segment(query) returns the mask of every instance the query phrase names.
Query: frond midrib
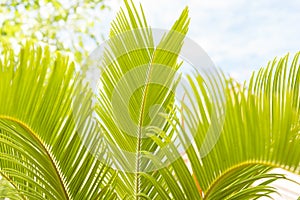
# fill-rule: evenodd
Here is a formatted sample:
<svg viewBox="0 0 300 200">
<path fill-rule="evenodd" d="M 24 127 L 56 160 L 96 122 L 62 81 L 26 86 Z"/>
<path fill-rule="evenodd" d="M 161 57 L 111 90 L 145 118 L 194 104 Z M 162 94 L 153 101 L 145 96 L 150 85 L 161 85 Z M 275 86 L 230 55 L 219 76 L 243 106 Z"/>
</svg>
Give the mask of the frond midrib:
<svg viewBox="0 0 300 200">
<path fill-rule="evenodd" d="M 218 185 L 218 183 L 224 179 L 233 172 L 241 168 L 253 165 L 262 165 L 274 168 L 280 168 L 290 172 L 295 173 L 295 171 L 293 171 L 289 168 L 275 163 L 273 163 L 262 161 L 244 161 L 244 162 L 237 164 L 229 168 L 222 173 L 215 179 L 214 180 L 206 190 L 204 193 L 204 197 L 203 200 L 207 200 L 207 198 L 213 190 L 214 187 Z"/>
<path fill-rule="evenodd" d="M 137 153 L 137 159 L 136 172 L 137 170 L 136 179 L 136 194 L 140 193 L 139 192 L 139 184 L 140 161 L 140 154 L 142 142 L 142 127 L 144 122 L 145 104 L 146 106 L 147 97 L 149 86 L 148 82 L 150 81 L 153 67 L 153 64 L 155 56 L 156 51 L 154 49 L 152 57 L 149 64 L 150 64 L 146 80 L 145 88 L 143 92 L 143 95 L 141 107 L 141 112 L 139 118 L 139 125 L 138 134 Z M 136 199 L 138 200 L 139 199 L 138 195 L 136 195 Z"/>
<path fill-rule="evenodd" d="M 55 163 L 50 151 L 39 137 L 27 124 L 20 120 L 10 116 L 0 115 L 0 119 L 8 120 L 14 122 L 18 124 L 28 132 L 36 141 L 42 148 L 50 162 L 55 172 L 55 176 L 57 180 L 60 184 L 60 188 L 63 193 L 63 196 L 68 200 L 70 199 L 67 189 L 66 185 L 63 180 L 63 178 L 59 172 L 58 166 Z M 16 184 L 11 183 L 14 185 Z"/>
</svg>

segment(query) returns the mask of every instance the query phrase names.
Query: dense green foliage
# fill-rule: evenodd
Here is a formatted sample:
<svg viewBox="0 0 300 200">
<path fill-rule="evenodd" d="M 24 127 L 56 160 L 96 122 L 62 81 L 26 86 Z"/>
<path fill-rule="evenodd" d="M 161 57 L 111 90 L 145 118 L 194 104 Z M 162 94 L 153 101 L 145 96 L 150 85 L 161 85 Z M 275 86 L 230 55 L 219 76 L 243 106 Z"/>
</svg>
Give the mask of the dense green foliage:
<svg viewBox="0 0 300 200">
<path fill-rule="evenodd" d="M 218 141 L 210 153 L 202 158 L 200 151 L 206 132 L 211 123 L 211 113 L 204 110 L 211 108 L 213 103 L 204 81 L 200 74 L 192 74 L 187 77 L 193 90 L 187 94 L 187 98 L 196 97 L 188 116 L 184 120 L 184 124 L 194 132 L 195 144 L 189 146 L 186 152 L 191 166 L 191 171 L 181 156 L 167 166 L 154 171 L 147 172 L 141 169 L 148 163 L 139 163 L 143 152 L 154 152 L 167 144 L 169 149 L 164 156 L 170 160 L 181 153 L 177 150 L 177 145 L 186 146 L 187 133 L 178 131 L 185 128 L 176 115 L 182 109 L 175 106 L 173 96 L 164 87 L 148 85 L 148 78 L 144 77 L 145 86 L 133 94 L 129 107 L 132 118 L 142 125 L 147 124 L 153 125 L 150 137 L 142 138 L 140 129 L 133 132 L 134 137 L 127 135 L 116 123 L 113 113 L 113 108 L 108 100 L 119 79 L 130 70 L 144 64 L 152 71 L 153 63 L 167 65 L 176 71 L 181 66 L 178 62 L 178 55 L 152 48 L 148 48 L 130 52 L 110 64 L 108 53 L 103 58 L 109 65 L 100 78 L 103 85 L 95 110 L 98 115 L 96 122 L 92 118 L 90 107 L 92 92 L 83 83 L 81 74 L 75 70 L 74 63 L 67 57 L 50 53 L 49 48 L 43 48 L 28 42 L 17 55 L 8 47 L 1 52 L 0 73 L 0 172 L 3 180 L 0 189 L 0 195 L 16 199 L 76 199 L 81 200 L 108 199 L 254 199 L 268 195 L 276 190 L 268 185 L 275 180 L 286 178 L 282 175 L 270 173 L 270 168 L 279 167 L 300 175 L 300 73 L 299 52 L 290 62 L 288 56 L 273 61 L 252 76 L 251 80 L 240 89 L 233 80 L 224 81 L 225 100 L 224 124 Z M 138 27 L 141 31 L 135 32 L 135 38 L 143 38 L 134 45 L 140 46 L 139 42 L 153 44 L 153 38 L 150 29 L 140 29 L 149 27 L 142 12 L 125 0 L 126 9 L 120 11 L 112 25 L 110 37 Z M 148 116 L 150 106 L 156 104 L 165 105 L 169 108 L 161 123 L 153 123 Z M 183 34 L 187 33 L 189 20 L 186 8 L 171 29 Z M 182 39 L 168 33 L 161 41 L 158 46 L 172 45 L 180 53 Z M 110 144 L 106 141 L 111 141 L 118 147 L 137 154 L 136 161 L 120 156 L 117 149 L 112 149 L 111 154 L 106 154 Z M 122 47 L 119 40 L 112 40 L 111 46 L 113 50 L 110 55 L 118 54 L 121 49 L 134 44 L 130 37 Z M 134 172 L 124 172 L 112 169 L 106 163 L 125 166 L 135 166 Z M 156 157 L 148 157 L 155 166 L 161 166 L 161 161 Z M 167 85 L 171 82 L 177 85 L 172 73 L 165 80 Z M 77 130 L 86 133 L 86 138 L 81 138 Z M 264 180 L 258 185 L 252 184 L 259 179 Z M 175 144 L 173 138 L 179 138 L 180 144 Z M 89 152 L 87 145 L 93 149 L 97 154 Z M 221 75 L 214 79 L 227 80 Z M 157 98 L 152 98 L 158 94 L 164 94 Z M 108 162 L 103 162 L 104 157 Z"/>
<path fill-rule="evenodd" d="M 76 52 L 75 55 L 77 61 L 82 61 L 83 58 L 87 56 L 90 50 L 87 50 L 82 41 L 88 41 L 96 47 L 102 40 L 101 35 L 97 34 L 94 28 L 95 24 L 99 26 L 102 19 L 99 18 L 97 14 L 108 8 L 103 0 L 78 0 L 74 1 L 52 0 L 9 0 L 0 3 L 0 41 L 5 42 L 9 41 L 16 44 L 25 39 L 31 39 L 37 41 L 41 41 L 46 43 L 57 50 L 62 50 Z"/>
</svg>

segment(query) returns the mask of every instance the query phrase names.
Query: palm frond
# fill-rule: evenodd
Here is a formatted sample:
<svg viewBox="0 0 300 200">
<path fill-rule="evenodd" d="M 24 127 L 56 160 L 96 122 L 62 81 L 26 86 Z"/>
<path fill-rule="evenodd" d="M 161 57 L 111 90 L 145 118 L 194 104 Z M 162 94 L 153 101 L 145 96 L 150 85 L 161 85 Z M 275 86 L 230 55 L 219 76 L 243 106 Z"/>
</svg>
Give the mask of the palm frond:
<svg viewBox="0 0 300 200">
<path fill-rule="evenodd" d="M 174 102 L 174 95 L 170 88 L 174 88 L 177 82 L 173 80 L 180 65 L 177 60 L 189 22 L 187 9 L 184 10 L 179 18 L 173 26 L 172 31 L 178 34 L 170 32 L 165 34 L 159 43 L 155 45 L 153 33 L 146 21 L 142 8 L 139 10 L 134 6 L 132 2 L 125 1 L 126 9 L 119 12 L 116 18 L 112 23 L 110 39 L 102 60 L 102 69 L 101 82 L 103 86 L 100 90 L 99 105 L 97 111 L 100 117 L 100 124 L 105 134 L 110 147 L 110 151 L 115 160 L 114 165 L 119 169 L 129 173 L 120 173 L 120 195 L 123 197 L 127 195 L 134 198 L 144 197 L 153 192 L 153 181 L 147 172 L 153 171 L 153 162 L 147 157 L 147 153 L 154 153 L 160 148 L 151 137 L 151 127 L 160 127 L 165 130 L 171 130 L 165 119 L 157 114 L 164 110 L 167 112 L 171 109 Z M 151 179 L 145 181 L 145 176 Z M 153 105 L 158 106 L 153 109 Z"/>
<path fill-rule="evenodd" d="M 250 82 L 242 87 L 232 80 L 224 82 L 226 78 L 220 73 L 206 81 L 201 74 L 192 74 L 186 77 L 191 90 L 187 90 L 185 98 L 180 103 L 176 102 L 174 92 L 181 77 L 176 74 L 182 65 L 177 61 L 189 25 L 188 10 L 184 10 L 171 29 L 156 43 L 154 34 L 146 20 L 142 8 L 138 8 L 130 1 L 125 0 L 125 9 L 121 9 L 112 25 L 110 36 L 100 62 L 101 72 L 99 94 L 97 106 L 97 124 L 93 118 L 92 91 L 82 83 L 83 77 L 75 69 L 74 63 L 58 53 L 54 56 L 49 50 L 29 43 L 22 48 L 18 56 L 7 46 L 1 49 L 0 64 L 0 174 L 2 178 L 0 182 L 0 197 L 5 196 L 14 199 L 230 199 L 257 199 L 263 196 L 268 197 L 277 190 L 268 185 L 278 179 L 287 179 L 284 175 L 271 173 L 270 169 L 278 167 L 300 174 L 300 83 L 300 75 L 299 52 L 289 64 L 288 56 L 270 63 L 251 78 Z M 224 89 L 225 100 L 220 102 L 212 100 Z M 186 160 L 178 149 L 186 149 Z M 220 121 L 221 126 L 213 126 Z"/>
<path fill-rule="evenodd" d="M 270 62 L 266 69 L 261 69 L 257 75 L 253 75 L 248 87 L 246 86 L 241 87 L 231 80 L 226 84 L 226 98 L 225 119 L 223 129 L 217 143 L 209 154 L 203 158 L 198 156 L 200 151 L 203 139 L 211 123 L 207 120 L 203 122 L 203 119 L 209 119 L 206 112 L 200 112 L 202 116 L 195 116 L 187 117 L 185 122 L 190 128 L 196 132 L 195 139 L 196 147 L 192 146 L 188 149 L 187 154 L 192 167 L 192 172 L 204 193 L 204 199 L 250 199 L 266 195 L 273 191 L 267 184 L 254 187 L 254 181 L 265 177 L 269 177 L 267 183 L 269 183 L 277 179 L 286 177 L 275 174 L 266 174 L 267 170 L 273 167 L 279 167 L 298 174 L 300 173 L 299 165 L 300 161 L 299 152 L 300 143 L 299 138 L 299 121 L 300 115 L 299 108 L 299 79 L 300 75 L 299 58 L 298 52 L 289 66 L 288 55 L 278 61 Z M 210 95 L 204 90 L 196 90 L 205 87 L 204 81 L 190 81 L 195 89 L 191 95 L 204 96 Z M 211 100 L 203 101 L 199 100 L 195 106 L 202 107 L 205 102 L 210 108 Z M 204 109 L 198 108 L 196 111 L 192 110 L 188 113 L 195 113 Z M 263 165 L 262 171 L 258 170 Z M 249 179 L 245 174 L 249 174 Z"/>
<path fill-rule="evenodd" d="M 22 199 L 96 199 L 107 182 L 111 179 L 112 175 L 88 149 L 78 131 L 87 132 L 97 132 L 97 128 L 88 117 L 91 91 L 86 90 L 76 72 L 74 65 L 67 57 L 57 54 L 55 59 L 50 53 L 48 48 L 44 48 L 28 43 L 21 50 L 19 56 L 15 56 L 12 49 L 5 49 L 1 52 L 0 73 L 0 166 L 2 177 L 7 179 L 16 190 Z M 82 106 L 75 109 L 73 104 Z M 94 134 L 89 134 L 91 141 Z M 94 148 L 100 148 L 100 144 Z"/>
</svg>

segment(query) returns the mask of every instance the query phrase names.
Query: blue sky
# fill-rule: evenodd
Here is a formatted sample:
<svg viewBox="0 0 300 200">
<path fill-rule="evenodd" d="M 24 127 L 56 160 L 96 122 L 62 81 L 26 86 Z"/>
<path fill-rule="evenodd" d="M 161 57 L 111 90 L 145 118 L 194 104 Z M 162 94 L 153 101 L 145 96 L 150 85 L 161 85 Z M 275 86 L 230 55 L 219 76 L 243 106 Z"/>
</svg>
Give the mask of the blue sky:
<svg viewBox="0 0 300 200">
<path fill-rule="evenodd" d="M 134 0 L 134 2 L 141 2 L 145 11 L 146 17 L 153 28 L 165 28 L 170 27 L 185 6 L 189 6 L 191 21 L 190 28 L 188 36 L 199 44 L 205 50 L 215 63 L 217 67 L 221 68 L 225 73 L 241 81 L 249 78 L 252 71 L 266 65 L 268 61 L 277 56 L 282 56 L 289 52 L 293 54 L 300 50 L 300 0 L 255 0 L 251 1 L 241 0 L 161 0 L 139 0 L 141 1 Z M 111 11 L 104 13 L 105 19 L 102 24 L 104 30 L 108 30 L 109 24 L 122 4 L 121 0 L 113 0 L 108 3 L 111 7 Z"/>
</svg>

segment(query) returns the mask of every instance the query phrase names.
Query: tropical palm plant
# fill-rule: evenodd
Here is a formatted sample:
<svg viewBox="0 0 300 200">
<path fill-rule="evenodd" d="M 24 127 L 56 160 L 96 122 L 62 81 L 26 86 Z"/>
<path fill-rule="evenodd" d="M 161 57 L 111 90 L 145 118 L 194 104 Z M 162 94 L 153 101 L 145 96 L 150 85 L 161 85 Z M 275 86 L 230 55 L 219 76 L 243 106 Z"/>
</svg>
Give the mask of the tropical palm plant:
<svg viewBox="0 0 300 200">
<path fill-rule="evenodd" d="M 105 52 L 102 59 L 106 67 L 100 78 L 102 85 L 95 108 L 91 109 L 93 92 L 84 82 L 82 74 L 75 69 L 75 65 L 69 58 L 58 53 L 50 53 L 49 48 L 27 43 L 17 56 L 11 48 L 3 48 L 1 53 L 0 72 L 0 172 L 2 177 L 0 190 L 6 191 L 3 195 L 12 199 L 251 199 L 256 199 L 263 196 L 269 196 L 275 189 L 268 185 L 275 180 L 285 178 L 285 175 L 270 173 L 271 168 L 279 167 L 300 175 L 300 77 L 299 52 L 289 64 L 288 56 L 271 62 L 252 77 L 249 83 L 239 88 L 234 80 L 220 81 L 225 92 L 224 100 L 217 114 L 222 120 L 224 124 L 217 142 L 209 153 L 203 157 L 201 150 L 202 144 L 213 119 L 211 109 L 215 105 L 211 98 L 212 93 L 207 89 L 207 83 L 200 74 L 191 74 L 186 77 L 192 89 L 186 92 L 186 98 L 190 100 L 191 105 L 185 105 L 183 101 L 180 107 L 176 104 L 174 94 L 167 88 L 177 88 L 178 78 L 174 74 L 181 66 L 177 59 L 183 43 L 183 38 L 171 32 L 166 34 L 156 46 L 142 9 L 138 10 L 132 3 L 125 1 L 125 10 L 121 10 L 112 23 L 110 49 Z M 121 112 L 116 113 L 110 99 L 114 96 L 113 92 L 126 73 L 137 68 L 137 66 L 146 66 L 144 76 L 137 72 L 131 74 L 131 80 L 142 80 L 144 84 L 130 95 L 129 106 L 120 101 L 118 109 L 128 108 L 130 118 L 137 123 L 136 129 L 131 129 L 130 135 L 117 123 L 118 119 L 124 120 L 128 116 Z M 187 33 L 189 20 L 186 8 L 170 30 L 183 35 Z M 150 77 L 165 75 L 163 85 L 150 84 Z M 161 105 L 166 108 L 163 114 L 158 110 L 151 114 L 151 105 Z M 190 167 L 178 151 L 180 146 L 186 148 L 186 154 Z M 136 29 L 124 41 L 115 36 Z M 136 50 L 120 55 L 111 63 L 111 58 L 132 47 Z M 129 82 L 124 81 L 122 92 L 131 90 Z M 190 136 L 186 130 L 192 131 L 195 143 L 188 145 Z M 157 66 L 167 66 L 171 69 L 166 75 Z M 168 151 L 164 151 L 164 155 L 148 153 L 156 152 L 167 146 Z M 214 77 L 210 81 L 227 80 L 221 75 Z M 133 153 L 133 157 L 121 154 L 119 149 Z M 185 110 L 184 120 L 177 116 Z M 173 48 L 173 52 L 164 51 L 164 47 Z M 97 112 L 97 118 L 92 114 L 93 110 Z M 217 93 L 220 88 L 216 88 L 213 92 Z M 258 184 L 254 184 L 258 180 L 263 180 Z M 146 124 L 149 129 L 142 129 Z M 142 46 L 147 48 L 135 49 Z"/>
</svg>

